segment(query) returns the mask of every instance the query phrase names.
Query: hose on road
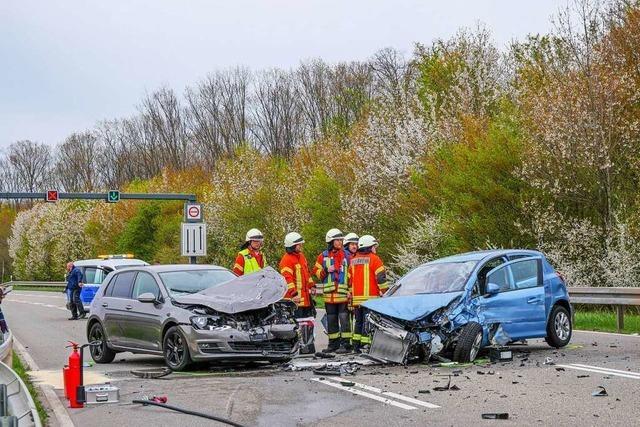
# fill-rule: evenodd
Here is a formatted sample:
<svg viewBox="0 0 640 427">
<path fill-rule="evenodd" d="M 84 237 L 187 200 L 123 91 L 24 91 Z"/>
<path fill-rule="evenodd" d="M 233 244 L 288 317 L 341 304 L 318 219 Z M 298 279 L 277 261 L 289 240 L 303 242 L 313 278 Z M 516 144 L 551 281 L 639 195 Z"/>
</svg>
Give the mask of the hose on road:
<svg viewBox="0 0 640 427">
<path fill-rule="evenodd" d="M 243 425 L 235 422 L 231 420 L 213 415 L 207 414 L 178 407 L 166 404 L 156 402 L 148 400 L 141 400 L 137 399 L 132 401 L 132 403 L 137 403 L 137 404 L 157 406 L 163 408 L 190 415 L 196 416 L 220 422 L 221 423 L 229 425 L 236 427 L 246 427 Z"/>
</svg>

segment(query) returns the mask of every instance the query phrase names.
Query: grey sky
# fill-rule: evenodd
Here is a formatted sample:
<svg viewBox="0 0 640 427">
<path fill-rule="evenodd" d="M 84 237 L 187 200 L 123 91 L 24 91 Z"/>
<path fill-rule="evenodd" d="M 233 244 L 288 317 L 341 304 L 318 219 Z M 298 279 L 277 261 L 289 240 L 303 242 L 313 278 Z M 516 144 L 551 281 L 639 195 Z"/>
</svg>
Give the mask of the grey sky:
<svg viewBox="0 0 640 427">
<path fill-rule="evenodd" d="M 288 68 L 305 58 L 320 57 L 330 62 L 365 59 L 380 48 L 393 47 L 410 54 L 415 42 L 428 43 L 437 38 L 448 38 L 461 27 L 472 27 L 481 22 L 491 29 L 497 43 L 502 46 L 529 33 L 545 33 L 551 28 L 550 18 L 564 2 L 560 0 L 519 1 L 509 0 L 448 0 L 442 1 L 392 0 L 93 0 L 1 0 L 0 5 L 0 149 L 19 139 L 31 139 L 51 144 L 60 143 L 69 133 L 90 128 L 99 120 L 130 116 L 145 92 L 166 84 L 182 93 L 185 86 L 196 82 L 211 71 L 236 65 L 245 65 L 257 69 L 274 66 Z"/>
</svg>

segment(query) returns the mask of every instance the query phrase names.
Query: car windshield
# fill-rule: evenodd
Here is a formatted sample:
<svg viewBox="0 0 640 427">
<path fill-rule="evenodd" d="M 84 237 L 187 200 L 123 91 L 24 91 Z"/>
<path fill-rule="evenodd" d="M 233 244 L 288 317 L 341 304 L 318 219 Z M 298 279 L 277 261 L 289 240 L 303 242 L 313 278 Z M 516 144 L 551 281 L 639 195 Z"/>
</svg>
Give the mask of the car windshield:
<svg viewBox="0 0 640 427">
<path fill-rule="evenodd" d="M 171 295 L 175 296 L 200 292 L 206 289 L 214 287 L 236 277 L 234 274 L 227 270 L 215 269 L 209 270 L 187 270 L 158 273 L 160 277 Z"/>
<path fill-rule="evenodd" d="M 398 281 L 397 286 L 392 296 L 402 296 L 420 294 L 430 294 L 462 291 L 469 276 L 476 265 L 478 261 L 438 263 L 424 265 L 416 268 L 408 273 Z"/>
</svg>

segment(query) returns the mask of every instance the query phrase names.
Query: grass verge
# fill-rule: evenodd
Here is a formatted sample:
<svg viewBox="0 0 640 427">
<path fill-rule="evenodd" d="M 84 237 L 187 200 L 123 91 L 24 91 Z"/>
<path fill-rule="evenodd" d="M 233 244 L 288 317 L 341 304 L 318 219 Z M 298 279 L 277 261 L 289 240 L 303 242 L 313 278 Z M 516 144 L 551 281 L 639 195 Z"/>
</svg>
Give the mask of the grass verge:
<svg viewBox="0 0 640 427">
<path fill-rule="evenodd" d="M 587 311 L 576 310 L 575 317 L 575 329 L 608 332 L 618 332 L 616 324 L 616 312 L 612 310 L 585 310 Z M 620 333 L 640 333 L 640 315 L 626 311 L 624 318 L 624 328 Z"/>
<path fill-rule="evenodd" d="M 24 286 L 14 285 L 12 290 L 19 291 L 41 291 L 52 292 L 61 293 L 64 289 L 64 287 L 44 287 L 28 286 Z"/>
<path fill-rule="evenodd" d="M 29 392 L 33 398 L 35 403 L 38 414 L 43 425 L 48 425 L 48 420 L 49 416 L 40 400 L 40 396 L 34 385 L 26 372 L 25 366 L 19 356 L 14 352 L 12 358 L 12 368 L 18 375 L 23 381 L 27 387 Z"/>
</svg>

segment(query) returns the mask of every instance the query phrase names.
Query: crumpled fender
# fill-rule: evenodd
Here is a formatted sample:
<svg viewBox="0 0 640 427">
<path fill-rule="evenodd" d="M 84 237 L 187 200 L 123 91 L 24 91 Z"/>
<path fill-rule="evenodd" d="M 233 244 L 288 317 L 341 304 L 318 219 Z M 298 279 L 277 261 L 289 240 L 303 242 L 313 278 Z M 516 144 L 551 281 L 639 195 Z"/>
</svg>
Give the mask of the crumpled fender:
<svg viewBox="0 0 640 427">
<path fill-rule="evenodd" d="M 394 318 L 406 321 L 416 321 L 422 319 L 440 308 L 448 306 L 454 299 L 460 296 L 463 291 L 437 294 L 422 294 L 403 296 L 393 296 L 373 299 L 364 303 L 363 306 L 372 311 Z"/>
</svg>

